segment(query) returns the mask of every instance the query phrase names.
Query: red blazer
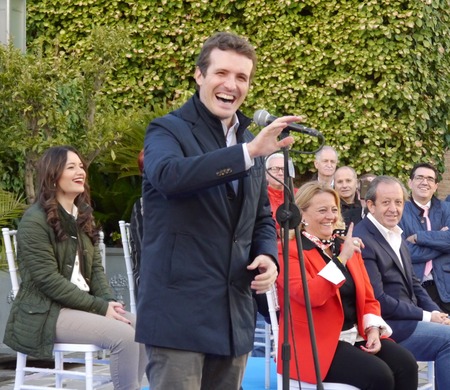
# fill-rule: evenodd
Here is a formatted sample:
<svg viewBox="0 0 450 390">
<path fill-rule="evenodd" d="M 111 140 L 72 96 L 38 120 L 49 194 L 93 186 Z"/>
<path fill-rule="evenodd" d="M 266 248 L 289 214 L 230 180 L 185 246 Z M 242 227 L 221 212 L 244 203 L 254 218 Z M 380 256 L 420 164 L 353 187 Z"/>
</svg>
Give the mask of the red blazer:
<svg viewBox="0 0 450 390">
<path fill-rule="evenodd" d="M 335 352 L 344 320 L 339 288 L 345 281 L 343 281 L 337 286 L 317 274 L 327 265 L 319 252 L 320 250 L 308 239 L 302 236 L 303 251 L 313 318 L 322 381 L 327 374 Z M 316 384 L 316 378 L 305 305 L 296 240 L 292 239 L 289 243 L 289 295 L 293 330 L 289 329 L 289 341 L 291 348 L 290 371 L 290 378 Z M 353 256 L 347 263 L 347 268 L 353 277 L 356 288 L 356 307 L 359 333 L 365 338 L 363 316 L 369 313 L 380 316 L 380 303 L 375 299 L 373 290 L 360 253 L 355 252 Z M 282 251 L 280 244 L 279 253 L 280 273 L 277 280 L 277 288 L 280 307 L 280 325 L 277 367 L 278 374 L 282 374 L 282 363 L 281 356 L 284 333 L 283 295 L 284 285 L 284 263 Z M 299 368 L 300 378 L 297 371 L 297 364 Z"/>
</svg>

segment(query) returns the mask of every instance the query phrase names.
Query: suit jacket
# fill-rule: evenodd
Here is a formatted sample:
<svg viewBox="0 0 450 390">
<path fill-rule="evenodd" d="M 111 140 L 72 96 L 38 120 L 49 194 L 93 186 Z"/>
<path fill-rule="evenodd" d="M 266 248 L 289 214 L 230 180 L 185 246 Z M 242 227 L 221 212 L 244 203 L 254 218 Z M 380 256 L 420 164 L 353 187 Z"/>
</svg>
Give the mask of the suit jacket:
<svg viewBox="0 0 450 390">
<path fill-rule="evenodd" d="M 238 112 L 240 125 L 237 134 L 238 145 L 227 147 L 220 120 L 208 111 L 195 94 L 182 108 L 151 123 L 146 132 L 143 181 L 143 207 L 144 211 L 140 286 L 138 290 L 136 339 L 140 342 L 155 346 L 222 355 L 241 355 L 252 351 L 256 313 L 249 282 L 256 276 L 245 268 L 257 255 L 264 254 L 277 258 L 276 234 L 268 200 L 263 158 L 257 158 L 250 169 L 246 171 L 242 143 L 251 141 L 253 136 L 246 128 L 250 120 Z M 238 194 L 230 184 L 232 180 L 239 180 Z"/>
<path fill-rule="evenodd" d="M 327 374 L 335 353 L 344 321 L 344 316 L 339 289 L 346 281 L 335 284 L 317 274 L 327 265 L 318 248 L 310 240 L 302 236 L 303 254 L 307 276 L 309 295 L 312 311 L 321 376 L 323 380 Z M 296 240 L 292 239 L 289 243 L 289 291 L 292 326 L 289 341 L 293 355 L 290 360 L 290 378 L 316 384 L 316 378 L 306 310 L 306 304 L 301 276 Z M 365 315 L 371 314 L 380 317 L 380 303 L 375 299 L 373 290 L 362 259 L 359 253 L 355 253 L 347 263 L 347 268 L 354 280 L 356 291 L 356 304 L 357 322 L 359 334 L 365 336 L 364 328 L 368 326 L 364 323 Z M 277 282 L 278 295 L 280 306 L 280 329 L 284 329 L 283 299 L 284 283 L 284 264 L 281 244 L 279 248 L 280 260 L 280 272 Z M 278 354 L 278 373 L 282 374 L 282 346 L 284 342 L 284 332 L 280 332 Z M 379 317 L 378 322 L 384 324 L 383 320 Z M 300 379 L 296 367 L 299 367 Z"/>
<path fill-rule="evenodd" d="M 450 204 L 440 200 L 433 196 L 431 200 L 431 206 L 429 210 L 429 216 L 432 230 L 428 231 L 422 209 L 412 201 L 406 202 L 401 220 L 399 224 L 403 231 L 404 239 L 417 233 L 417 239 L 415 244 L 405 241 L 410 251 L 414 271 L 417 277 L 421 280 L 423 279 L 426 261 L 433 259 L 433 278 L 436 284 L 440 298 L 445 302 L 450 302 L 450 230 L 444 231 L 440 230 L 444 227 L 450 228 Z"/>
<path fill-rule="evenodd" d="M 400 252 L 402 258 L 403 266 L 400 262 L 394 251 L 375 225 L 366 217 L 356 225 L 353 231 L 353 236 L 361 238 L 365 246 L 362 250 L 362 256 L 376 296 L 380 303 L 382 316 L 391 327 L 393 331 L 392 338 L 398 342 L 408 338 L 414 331 L 418 323 L 423 317 L 423 310 L 431 311 L 440 309 L 431 299 L 413 272 L 410 255 L 404 240 L 401 245 Z"/>
</svg>

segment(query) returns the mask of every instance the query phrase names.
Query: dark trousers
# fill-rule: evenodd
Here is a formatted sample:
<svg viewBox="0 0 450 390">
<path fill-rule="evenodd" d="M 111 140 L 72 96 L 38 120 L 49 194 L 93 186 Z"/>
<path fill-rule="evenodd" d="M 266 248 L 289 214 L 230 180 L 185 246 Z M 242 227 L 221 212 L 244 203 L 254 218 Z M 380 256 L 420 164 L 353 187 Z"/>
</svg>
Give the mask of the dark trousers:
<svg viewBox="0 0 450 390">
<path fill-rule="evenodd" d="M 382 348 L 375 356 L 361 350 L 359 346 L 365 342 L 355 344 L 354 346 L 346 342 L 340 341 L 337 348 L 333 361 L 325 378 L 324 382 L 329 382 L 344 383 L 352 385 L 362 390 L 416 390 L 418 386 L 418 366 L 415 358 L 410 352 L 398 344 L 388 339 L 381 339 Z"/>
<path fill-rule="evenodd" d="M 422 286 L 424 287 L 431 298 L 440 308 L 443 312 L 450 314 L 450 303 L 448 302 L 443 302 L 440 297 L 436 286 L 434 282 L 430 283 L 426 283 Z"/>
</svg>

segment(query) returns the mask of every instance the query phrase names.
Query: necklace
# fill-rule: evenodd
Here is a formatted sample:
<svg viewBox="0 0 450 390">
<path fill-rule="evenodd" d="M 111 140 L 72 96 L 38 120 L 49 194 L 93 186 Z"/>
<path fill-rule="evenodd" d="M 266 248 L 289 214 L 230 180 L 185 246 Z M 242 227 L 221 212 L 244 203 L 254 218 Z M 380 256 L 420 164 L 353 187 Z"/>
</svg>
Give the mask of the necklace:
<svg viewBox="0 0 450 390">
<path fill-rule="evenodd" d="M 333 236 L 329 239 L 320 239 L 317 237 L 303 230 L 302 233 L 303 235 L 314 243 L 321 249 L 324 251 L 329 248 L 331 247 L 332 251 L 334 248 L 334 236 Z"/>
</svg>

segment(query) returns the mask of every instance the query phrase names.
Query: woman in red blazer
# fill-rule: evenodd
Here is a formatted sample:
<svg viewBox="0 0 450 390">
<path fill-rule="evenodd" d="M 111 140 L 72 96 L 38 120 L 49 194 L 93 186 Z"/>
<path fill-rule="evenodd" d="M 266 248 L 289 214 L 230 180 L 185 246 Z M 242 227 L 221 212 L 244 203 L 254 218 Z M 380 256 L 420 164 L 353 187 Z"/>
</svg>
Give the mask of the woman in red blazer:
<svg viewBox="0 0 450 390">
<path fill-rule="evenodd" d="M 317 182 L 308 182 L 299 189 L 296 195 L 296 203 L 302 213 L 301 238 L 317 346 L 321 377 L 323 382 L 345 383 L 361 389 L 386 390 L 417 390 L 418 381 L 416 361 L 411 353 L 388 338 L 392 332 L 389 326 L 380 316 L 380 306 L 374 295 L 359 249 L 363 244 L 361 240 L 352 236 L 353 227 L 351 223 L 346 237 L 338 237 L 334 231 L 341 225 L 340 204 L 338 194 L 331 188 Z M 291 346 L 292 356 L 290 360 L 290 379 L 313 383 L 317 383 L 309 333 L 296 239 L 292 237 L 289 241 L 289 277 L 290 317 L 289 342 Z M 277 282 L 278 295 L 280 300 L 280 330 L 284 329 L 283 316 L 284 262 L 280 243 L 280 273 Z M 284 332 L 280 332 L 279 342 L 278 373 L 282 375 L 282 364 L 281 355 Z"/>
</svg>

